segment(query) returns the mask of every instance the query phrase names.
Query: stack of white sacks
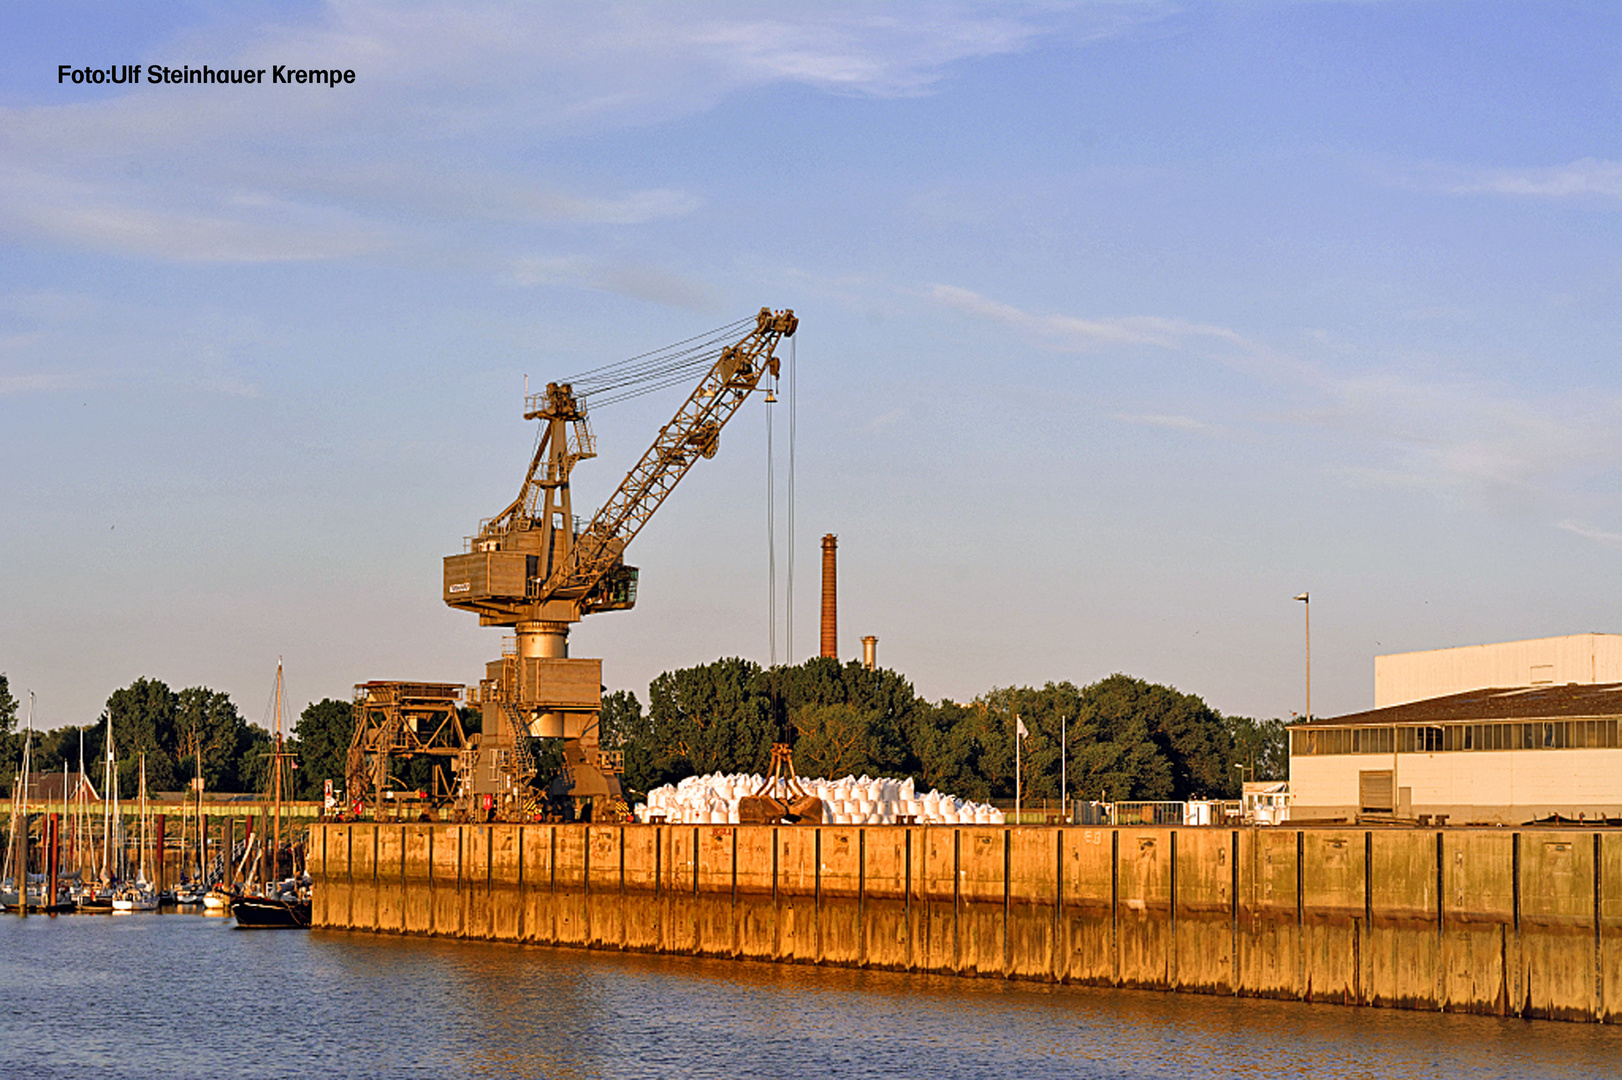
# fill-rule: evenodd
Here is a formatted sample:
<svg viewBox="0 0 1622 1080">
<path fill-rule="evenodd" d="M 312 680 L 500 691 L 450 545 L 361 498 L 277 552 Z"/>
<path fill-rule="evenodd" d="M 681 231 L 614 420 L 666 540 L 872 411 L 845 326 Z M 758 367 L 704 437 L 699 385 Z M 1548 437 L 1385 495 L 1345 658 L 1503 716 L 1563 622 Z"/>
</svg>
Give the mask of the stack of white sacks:
<svg viewBox="0 0 1622 1080">
<path fill-rule="evenodd" d="M 824 824 L 895 824 L 906 814 L 918 823 L 941 824 L 1004 824 L 1004 813 L 987 804 L 970 803 L 934 790 L 918 796 L 912 779 L 871 778 L 865 775 L 859 778 L 848 776 L 840 780 L 801 779 L 805 792 L 822 799 Z M 738 824 L 740 799 L 759 792 L 764 782 L 763 776 L 716 773 L 687 779 L 649 791 L 646 803 L 638 803 L 635 814 L 642 823 L 657 815 L 672 824 Z M 775 795 L 785 796 L 780 780 Z"/>
</svg>

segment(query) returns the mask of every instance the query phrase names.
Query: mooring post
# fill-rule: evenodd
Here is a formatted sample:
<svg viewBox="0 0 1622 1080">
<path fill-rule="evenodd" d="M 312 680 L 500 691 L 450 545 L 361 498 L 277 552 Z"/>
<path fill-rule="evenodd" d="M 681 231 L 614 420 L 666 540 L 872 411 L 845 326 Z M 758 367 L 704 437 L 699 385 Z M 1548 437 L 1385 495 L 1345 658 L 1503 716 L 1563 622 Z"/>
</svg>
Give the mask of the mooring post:
<svg viewBox="0 0 1622 1080">
<path fill-rule="evenodd" d="M 52 908 L 56 904 L 59 879 L 60 853 L 60 817 L 57 813 L 48 814 L 46 827 L 47 835 L 47 866 L 48 884 L 47 905 Z"/>
<path fill-rule="evenodd" d="M 155 835 L 154 847 L 155 853 L 156 875 L 155 888 L 160 893 L 165 890 L 167 877 L 165 861 L 166 857 L 166 814 L 157 814 L 154 819 Z"/>
</svg>

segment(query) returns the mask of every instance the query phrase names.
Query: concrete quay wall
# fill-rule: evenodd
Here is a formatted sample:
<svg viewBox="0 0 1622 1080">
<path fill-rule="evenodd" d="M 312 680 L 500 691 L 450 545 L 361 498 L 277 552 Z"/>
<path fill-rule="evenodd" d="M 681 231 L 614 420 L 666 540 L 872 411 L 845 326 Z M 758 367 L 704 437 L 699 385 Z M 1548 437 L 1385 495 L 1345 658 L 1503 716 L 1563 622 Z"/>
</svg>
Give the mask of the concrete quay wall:
<svg viewBox="0 0 1622 1080">
<path fill-rule="evenodd" d="M 316 881 L 313 922 L 321 927 L 754 959 L 1610 1023 L 1622 1022 L 1622 834 L 1595 830 L 1439 830 L 825 826 L 474 825 L 357 823 L 313 826 L 309 861 Z"/>
</svg>

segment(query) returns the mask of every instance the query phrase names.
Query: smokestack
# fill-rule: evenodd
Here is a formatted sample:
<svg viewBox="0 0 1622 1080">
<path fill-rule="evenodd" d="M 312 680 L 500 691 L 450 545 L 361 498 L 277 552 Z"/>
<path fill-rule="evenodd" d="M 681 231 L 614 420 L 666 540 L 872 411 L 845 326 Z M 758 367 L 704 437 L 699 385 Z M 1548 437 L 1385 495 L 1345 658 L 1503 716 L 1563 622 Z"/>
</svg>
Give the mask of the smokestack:
<svg viewBox="0 0 1622 1080">
<path fill-rule="evenodd" d="M 837 537 L 832 533 L 824 535 L 821 541 L 822 555 L 822 599 L 820 656 L 837 658 L 837 605 L 836 560 Z"/>
<path fill-rule="evenodd" d="M 876 652 L 878 637 L 871 635 L 862 637 L 863 653 L 863 666 L 870 671 L 876 669 Z"/>
</svg>

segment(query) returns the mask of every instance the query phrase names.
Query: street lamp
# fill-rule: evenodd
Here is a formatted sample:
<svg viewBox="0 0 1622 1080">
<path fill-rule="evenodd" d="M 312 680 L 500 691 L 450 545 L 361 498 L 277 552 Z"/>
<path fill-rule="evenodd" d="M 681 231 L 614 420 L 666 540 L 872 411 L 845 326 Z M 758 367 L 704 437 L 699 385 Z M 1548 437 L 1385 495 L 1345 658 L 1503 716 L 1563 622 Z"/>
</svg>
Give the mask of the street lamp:
<svg viewBox="0 0 1622 1080">
<path fill-rule="evenodd" d="M 1305 614 L 1306 673 L 1306 711 L 1303 719 L 1310 722 L 1312 715 L 1310 693 L 1310 675 L 1311 671 L 1310 654 L 1310 601 L 1308 592 L 1303 592 L 1293 598 L 1298 601 L 1303 602 Z"/>
</svg>

